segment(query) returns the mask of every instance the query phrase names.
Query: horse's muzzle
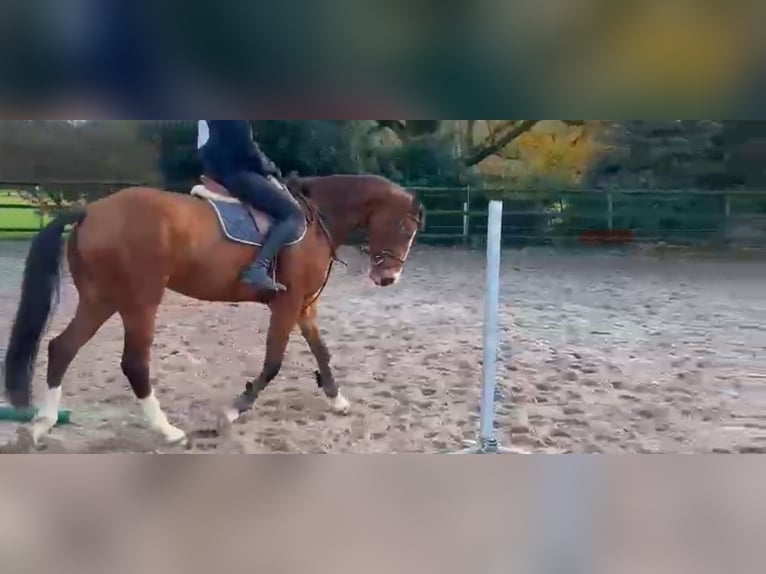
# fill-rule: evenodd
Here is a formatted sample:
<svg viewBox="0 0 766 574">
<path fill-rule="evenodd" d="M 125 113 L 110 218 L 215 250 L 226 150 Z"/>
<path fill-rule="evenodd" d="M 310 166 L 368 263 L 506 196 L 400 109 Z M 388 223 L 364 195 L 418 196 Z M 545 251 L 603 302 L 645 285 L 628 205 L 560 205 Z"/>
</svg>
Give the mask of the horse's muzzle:
<svg viewBox="0 0 766 574">
<path fill-rule="evenodd" d="M 387 287 L 397 284 L 401 276 L 401 269 L 375 269 L 370 273 L 370 277 L 375 284 L 380 287 Z"/>
</svg>

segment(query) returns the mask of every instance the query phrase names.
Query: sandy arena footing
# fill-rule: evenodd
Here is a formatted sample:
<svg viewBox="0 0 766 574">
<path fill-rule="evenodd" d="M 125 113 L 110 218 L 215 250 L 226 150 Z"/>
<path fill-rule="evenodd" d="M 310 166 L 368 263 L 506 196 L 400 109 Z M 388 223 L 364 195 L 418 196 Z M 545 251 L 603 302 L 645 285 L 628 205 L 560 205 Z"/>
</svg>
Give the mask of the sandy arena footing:
<svg viewBox="0 0 766 574">
<path fill-rule="evenodd" d="M 497 404 L 498 440 L 530 452 L 647 453 L 766 452 L 766 268 L 763 263 L 598 254 L 556 254 L 543 250 L 506 251 L 503 257 L 501 342 Z M 484 253 L 423 247 L 416 249 L 399 286 L 377 289 L 366 280 L 364 258 L 351 250 L 343 251 L 351 269 L 337 268 L 320 307 L 321 326 L 334 357 L 335 376 L 353 406 L 349 416 L 334 416 L 314 381 L 314 360 L 297 331 L 292 339 L 281 375 L 263 394 L 254 412 L 234 427 L 231 439 L 206 446 L 220 452 L 409 453 L 454 451 L 476 437 L 481 376 Z M 158 395 L 171 421 L 188 432 L 212 426 L 220 406 L 229 402 L 260 369 L 269 311 L 258 305 L 203 304 L 169 293 L 161 312 L 152 363 Z M 114 318 L 79 355 L 64 383 L 64 405 L 74 410 L 77 424 L 54 430 L 55 449 L 70 452 L 169 452 L 142 425 L 141 412 L 118 366 L 123 342 L 121 324 Z M 49 337 L 59 333 L 70 319 L 77 298 L 68 282 Z M 15 296 L 0 297 L 3 312 L 0 329 L 4 345 L 15 308 Z M 35 390 L 41 396 L 46 359 L 42 353 Z M 0 431 L 9 437 L 16 429 L 6 424 Z"/>
</svg>

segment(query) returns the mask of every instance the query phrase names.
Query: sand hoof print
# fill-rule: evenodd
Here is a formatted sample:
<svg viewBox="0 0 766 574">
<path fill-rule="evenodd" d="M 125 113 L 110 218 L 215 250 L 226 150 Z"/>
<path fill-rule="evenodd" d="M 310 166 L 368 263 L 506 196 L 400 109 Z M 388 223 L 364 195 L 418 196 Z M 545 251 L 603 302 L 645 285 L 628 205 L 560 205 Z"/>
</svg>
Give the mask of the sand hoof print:
<svg viewBox="0 0 766 574">
<path fill-rule="evenodd" d="M 221 445 L 223 436 L 218 429 L 200 429 L 190 434 L 185 446 L 188 451 L 196 450 L 194 451 L 208 452 L 218 450 Z"/>
<path fill-rule="evenodd" d="M 29 425 L 23 425 L 17 428 L 15 440 L 4 446 L 0 450 L 4 454 L 27 454 L 34 453 L 63 454 L 68 452 L 64 446 L 63 442 L 50 436 L 50 432 L 36 439 L 34 429 Z"/>
</svg>

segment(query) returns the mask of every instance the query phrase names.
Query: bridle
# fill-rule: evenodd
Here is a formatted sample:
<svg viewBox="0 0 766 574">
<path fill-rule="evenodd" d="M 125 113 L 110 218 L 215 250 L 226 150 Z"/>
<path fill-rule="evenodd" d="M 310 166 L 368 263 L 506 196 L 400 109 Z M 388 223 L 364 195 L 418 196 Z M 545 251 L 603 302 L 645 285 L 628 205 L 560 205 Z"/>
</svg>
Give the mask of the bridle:
<svg viewBox="0 0 766 574">
<path fill-rule="evenodd" d="M 383 264 L 388 258 L 393 259 L 403 265 L 406 263 L 406 258 L 400 256 L 392 251 L 384 249 L 371 254 L 369 248 L 365 246 L 361 246 L 361 252 L 364 254 L 370 256 L 373 266 L 377 267 Z"/>
<path fill-rule="evenodd" d="M 388 249 L 382 249 L 372 254 L 368 246 L 363 245 L 359 248 L 364 255 L 369 255 L 374 267 L 378 267 L 384 264 L 387 259 L 392 259 L 402 265 L 405 265 L 408 254 L 404 256 L 404 257 Z M 411 214 L 406 214 L 403 218 L 412 220 L 418 225 L 418 229 L 422 229 L 422 219 Z M 402 224 L 403 220 L 398 223 Z"/>
<path fill-rule="evenodd" d="M 304 208 L 307 219 L 307 223 L 318 222 L 319 226 L 328 242 L 331 252 L 330 261 L 324 281 L 320 289 L 309 303 L 303 307 L 303 311 L 312 306 L 319 298 L 328 284 L 335 262 L 339 262 L 348 268 L 348 264 L 338 257 L 333 238 L 322 214 L 316 205 L 304 191 L 297 194 L 294 190 L 295 185 L 282 184 L 288 191 Z M 406 258 L 384 248 L 371 257 L 375 267 L 382 265 L 388 257 L 404 265 L 406 262 Z M 419 230 L 423 231 L 425 224 L 425 214 L 424 207 L 420 203 L 418 216 L 409 213 L 399 222 L 400 226 L 406 218 L 416 222 Z M 362 245 L 361 250 L 364 254 L 369 254 L 369 249 Z"/>
</svg>

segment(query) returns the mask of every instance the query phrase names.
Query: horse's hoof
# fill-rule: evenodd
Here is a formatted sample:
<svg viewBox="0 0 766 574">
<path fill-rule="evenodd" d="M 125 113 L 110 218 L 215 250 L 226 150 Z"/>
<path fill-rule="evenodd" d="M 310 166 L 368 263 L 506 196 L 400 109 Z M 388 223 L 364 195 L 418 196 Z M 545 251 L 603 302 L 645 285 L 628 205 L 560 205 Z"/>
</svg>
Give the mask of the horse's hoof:
<svg viewBox="0 0 766 574">
<path fill-rule="evenodd" d="M 216 431 L 219 436 L 227 436 L 231 434 L 235 423 L 240 420 L 242 415 L 235 409 L 229 408 L 219 413 L 216 422 Z"/>
<path fill-rule="evenodd" d="M 33 420 L 29 430 L 33 444 L 33 445 L 38 446 L 41 442 L 42 439 L 48 435 L 55 425 L 55 421 L 49 421 L 43 418 L 38 418 Z"/>
<path fill-rule="evenodd" d="M 225 409 L 219 418 L 219 424 L 225 427 L 232 425 L 238 421 L 242 416 L 241 412 L 237 409 L 232 407 Z"/>
<path fill-rule="evenodd" d="M 331 406 L 334 413 L 340 415 L 348 415 L 350 411 L 351 405 L 347 398 L 340 393 L 332 400 L 332 404 Z"/>
<path fill-rule="evenodd" d="M 166 444 L 170 446 L 182 446 L 186 444 L 188 440 L 186 433 L 182 430 L 177 428 L 173 428 L 164 436 Z"/>
</svg>

